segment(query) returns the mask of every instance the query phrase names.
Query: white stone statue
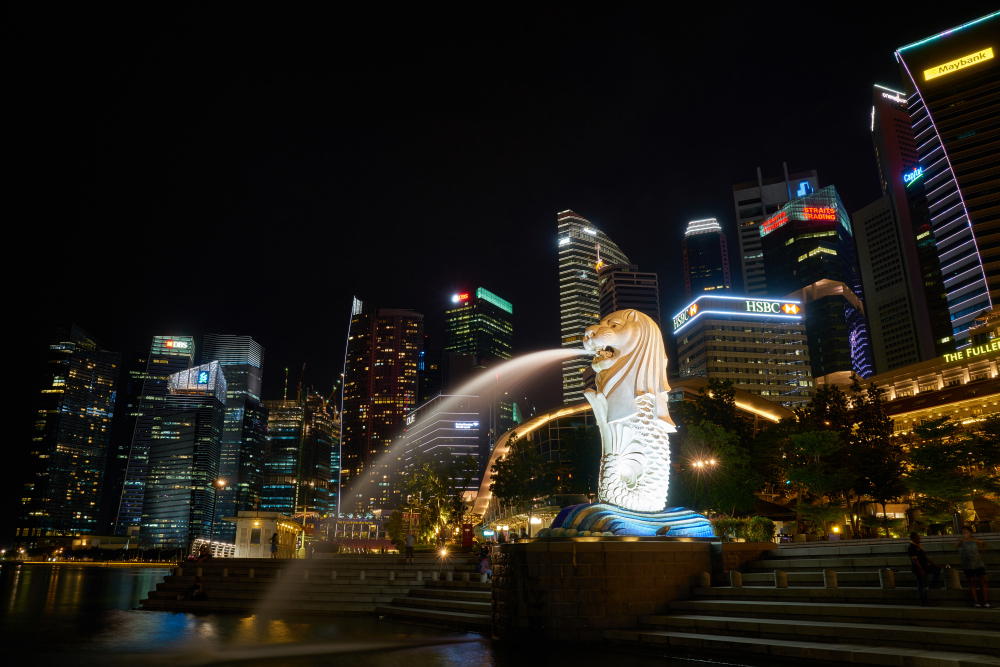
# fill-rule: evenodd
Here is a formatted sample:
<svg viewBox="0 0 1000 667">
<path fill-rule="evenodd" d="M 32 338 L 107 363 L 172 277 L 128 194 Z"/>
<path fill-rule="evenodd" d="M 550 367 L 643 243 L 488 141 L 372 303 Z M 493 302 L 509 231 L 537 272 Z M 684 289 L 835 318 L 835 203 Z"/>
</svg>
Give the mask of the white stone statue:
<svg viewBox="0 0 1000 667">
<path fill-rule="evenodd" d="M 636 310 L 628 309 L 614 312 L 585 330 L 583 347 L 596 353 L 591 366 L 597 371 L 596 389 L 587 389 L 585 395 L 591 406 L 601 434 L 602 444 L 598 493 L 600 502 L 639 512 L 658 512 L 664 510 L 667 500 L 670 463 L 669 437 L 676 429 L 668 410 L 667 356 L 659 327 L 650 317 Z"/>
</svg>

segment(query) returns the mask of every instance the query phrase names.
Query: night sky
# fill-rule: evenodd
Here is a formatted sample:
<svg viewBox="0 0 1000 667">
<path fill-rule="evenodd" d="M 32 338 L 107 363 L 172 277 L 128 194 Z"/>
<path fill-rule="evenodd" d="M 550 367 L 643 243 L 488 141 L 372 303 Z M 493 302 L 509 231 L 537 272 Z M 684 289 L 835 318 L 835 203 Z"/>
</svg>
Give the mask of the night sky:
<svg viewBox="0 0 1000 667">
<path fill-rule="evenodd" d="M 730 233 L 734 276 L 739 272 L 731 184 L 754 178 L 757 165 L 776 176 L 785 160 L 792 171 L 816 167 L 822 185 L 835 184 L 851 212 L 879 195 L 868 125 L 872 82 L 899 85 L 893 48 L 990 12 L 994 5 L 938 2 L 932 11 L 913 3 L 841 3 L 814 15 L 809 4 L 706 5 L 703 15 L 684 18 L 655 9 L 540 9 L 532 5 L 485 5 L 446 12 L 424 4 L 401 12 L 386 5 L 369 14 L 249 10 L 243 5 L 179 10 L 175 5 L 57 8 L 36 3 L 13 8 L 8 18 L 7 103 L 14 216 L 8 218 L 8 261 L 33 260 L 13 278 L 12 295 L 30 324 L 22 332 L 34 345 L 44 324 L 75 321 L 111 348 L 133 357 L 157 334 L 202 334 L 206 329 L 252 335 L 265 345 L 265 396 L 280 395 L 282 366 L 308 364 L 305 381 L 325 391 L 339 372 L 351 294 L 381 306 L 414 308 L 427 314 L 429 331 L 437 334 L 451 292 L 481 285 L 514 302 L 517 352 L 558 345 L 555 213 L 569 207 L 601 226 L 637 264 L 660 275 L 664 315 L 681 305 L 680 237 L 688 218 L 717 216 Z"/>
</svg>

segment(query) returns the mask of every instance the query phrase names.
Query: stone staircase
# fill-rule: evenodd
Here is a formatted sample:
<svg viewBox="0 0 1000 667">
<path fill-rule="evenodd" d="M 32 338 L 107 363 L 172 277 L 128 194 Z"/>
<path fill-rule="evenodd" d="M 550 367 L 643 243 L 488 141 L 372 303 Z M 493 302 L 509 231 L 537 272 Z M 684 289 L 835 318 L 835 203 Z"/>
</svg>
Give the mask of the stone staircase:
<svg viewBox="0 0 1000 667">
<path fill-rule="evenodd" d="M 404 596 L 394 598 L 389 604 L 378 604 L 375 613 L 403 620 L 416 621 L 476 630 L 488 630 L 491 624 L 491 583 L 479 581 L 479 575 L 474 575 L 470 581 L 449 581 L 429 582 L 425 586 L 412 589 Z"/>
<path fill-rule="evenodd" d="M 400 556 L 344 554 L 318 559 L 300 560 L 258 559 L 219 559 L 198 563 L 183 563 L 140 603 L 145 610 L 327 614 L 372 613 L 378 604 L 386 604 L 417 589 L 469 577 L 478 579 L 476 558 L 461 555 L 440 559 L 434 554 L 417 554 L 412 564 L 406 564 Z M 200 600 L 187 599 L 196 577 L 200 577 L 207 596 Z"/>
<path fill-rule="evenodd" d="M 925 666 L 1000 665 L 1000 610 L 969 608 L 960 571 L 954 537 L 925 540 L 924 545 L 933 560 L 940 565 L 951 564 L 951 590 L 930 591 L 931 607 L 920 606 L 906 551 L 906 540 L 879 540 L 781 546 L 746 564 L 742 573 L 734 573 L 729 585 L 694 588 L 693 599 L 671 603 L 669 614 L 643 617 L 639 629 L 606 631 L 606 638 L 629 646 L 660 651 L 729 654 L 737 653 L 769 664 L 805 659 L 821 663 Z M 983 558 L 995 579 L 1000 572 L 1000 536 L 991 535 Z"/>
</svg>

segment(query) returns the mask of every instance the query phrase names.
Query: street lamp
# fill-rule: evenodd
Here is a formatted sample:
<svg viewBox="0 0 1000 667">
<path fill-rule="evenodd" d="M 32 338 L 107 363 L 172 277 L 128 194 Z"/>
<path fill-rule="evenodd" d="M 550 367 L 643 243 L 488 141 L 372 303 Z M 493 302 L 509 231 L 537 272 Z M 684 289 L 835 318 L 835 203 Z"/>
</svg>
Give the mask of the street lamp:
<svg viewBox="0 0 1000 667">
<path fill-rule="evenodd" d="M 220 478 L 214 481 L 214 496 L 210 536 L 210 542 L 214 542 L 214 532 L 217 510 L 218 493 L 225 487 L 227 483 L 225 479 Z"/>
</svg>

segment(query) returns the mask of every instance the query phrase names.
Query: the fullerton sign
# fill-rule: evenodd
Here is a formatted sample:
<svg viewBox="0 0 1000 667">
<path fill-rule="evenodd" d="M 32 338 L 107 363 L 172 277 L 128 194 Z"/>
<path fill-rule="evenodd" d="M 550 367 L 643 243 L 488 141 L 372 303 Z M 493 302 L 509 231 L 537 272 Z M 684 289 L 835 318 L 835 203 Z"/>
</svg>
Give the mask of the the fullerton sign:
<svg viewBox="0 0 1000 667">
<path fill-rule="evenodd" d="M 927 81 L 950 74 L 965 68 L 980 64 L 995 57 L 992 46 L 967 55 L 945 63 L 924 70 L 924 79 Z"/>
<path fill-rule="evenodd" d="M 948 363 L 973 359 L 984 355 L 988 355 L 995 352 L 1000 352 L 1000 339 L 996 339 L 987 343 L 971 347 L 952 353 L 946 353 L 943 360 Z"/>
</svg>

